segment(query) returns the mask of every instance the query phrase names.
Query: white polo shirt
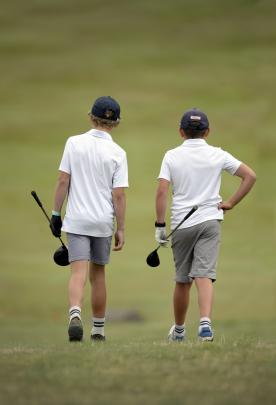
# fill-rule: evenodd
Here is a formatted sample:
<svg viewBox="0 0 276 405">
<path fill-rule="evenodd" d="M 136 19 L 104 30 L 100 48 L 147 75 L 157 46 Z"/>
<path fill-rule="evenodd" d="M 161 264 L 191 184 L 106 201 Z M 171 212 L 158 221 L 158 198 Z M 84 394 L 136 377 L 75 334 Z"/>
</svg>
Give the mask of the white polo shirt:
<svg viewBox="0 0 276 405">
<path fill-rule="evenodd" d="M 241 164 L 241 162 L 225 151 L 220 148 L 211 146 L 203 139 L 189 139 L 184 141 L 182 145 L 174 149 L 170 150 L 165 154 L 162 164 L 160 173 L 158 178 L 167 179 L 172 185 L 173 198 L 171 212 L 171 225 L 172 229 L 176 227 L 193 206 L 198 205 L 198 210 L 187 220 L 182 224 L 180 228 L 185 228 L 213 219 L 223 220 L 223 210 L 218 210 L 218 204 L 223 200 L 219 194 L 221 183 L 221 174 L 224 169 L 233 176 Z"/>
<path fill-rule="evenodd" d="M 112 189 L 120 187 L 128 187 L 128 175 L 127 160 L 125 151 L 113 141 L 111 136 L 106 132 L 93 129 L 86 133 L 74 136 L 68 138 L 60 165 L 59 170 L 70 174 L 70 184 L 65 217 L 64 217 L 62 230 L 66 232 L 84 235 L 89 235 L 99 237 L 107 237 L 113 235 L 114 221 L 114 209 L 112 199 Z"/>
</svg>

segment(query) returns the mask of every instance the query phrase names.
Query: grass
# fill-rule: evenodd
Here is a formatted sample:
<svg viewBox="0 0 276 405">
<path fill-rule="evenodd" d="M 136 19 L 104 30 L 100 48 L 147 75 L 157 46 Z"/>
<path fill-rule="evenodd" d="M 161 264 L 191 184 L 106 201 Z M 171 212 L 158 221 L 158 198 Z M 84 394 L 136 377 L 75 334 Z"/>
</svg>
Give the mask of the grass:
<svg viewBox="0 0 276 405">
<path fill-rule="evenodd" d="M 151 0 L 110 2 L 89 1 L 15 0 L 1 5 L 0 15 L 1 89 L 0 97 L 1 245 L 0 344 L 1 366 L 1 403 L 31 404 L 141 403 L 166 404 L 171 402 L 193 404 L 203 401 L 207 404 L 274 404 L 276 367 L 275 350 L 275 197 L 275 97 L 274 82 L 276 61 L 275 2 L 271 0 L 255 1 Z M 86 114 L 95 98 L 108 93 L 121 101 L 123 119 L 113 138 L 127 151 L 131 186 L 128 192 L 127 241 L 124 251 L 113 255 L 107 276 L 110 309 L 135 309 L 145 318 L 142 323 L 107 323 L 108 342 L 103 346 L 92 345 L 87 339 L 82 345 L 68 345 L 66 335 L 67 289 L 68 271 L 55 266 L 50 256 L 58 244 L 50 235 L 45 219 L 30 197 L 30 191 L 35 188 L 47 209 L 51 209 L 58 165 L 67 136 L 88 130 L 89 126 Z M 188 342 L 182 345 L 168 345 L 165 338 L 172 321 L 171 297 L 173 286 L 173 263 L 170 251 L 160 252 L 161 266 L 155 271 L 146 267 L 145 258 L 155 245 L 153 228 L 156 179 L 164 152 L 180 143 L 177 127 L 182 111 L 196 105 L 207 112 L 211 122 L 210 144 L 221 146 L 255 169 L 258 177 L 257 185 L 247 199 L 226 216 L 223 226 L 223 241 L 220 255 L 213 316 L 216 338 L 213 345 L 199 345 L 196 341 L 198 315 L 194 290 L 187 322 Z M 224 175 L 222 193 L 225 199 L 237 186 L 237 179 Z M 90 319 L 88 287 L 83 310 L 87 338 Z"/>
<path fill-rule="evenodd" d="M 64 344 L 62 336 L 63 330 L 57 326 L 46 325 L 50 330 L 54 330 L 55 343 L 49 344 L 49 339 L 45 338 L 31 347 L 30 342 L 35 340 L 36 334 L 28 333 L 29 343 L 24 342 L 14 346 L 1 349 L 1 379 L 3 383 L 3 397 L 22 404 L 33 403 L 85 404 L 92 403 L 103 404 L 110 403 L 111 398 L 117 403 L 141 403 L 166 404 L 171 402 L 193 404 L 204 399 L 205 404 L 249 404 L 263 402 L 267 404 L 274 404 L 276 397 L 274 381 L 276 369 L 275 357 L 276 353 L 276 342 L 270 342 L 248 335 L 234 337 L 240 327 L 231 327 L 231 337 L 225 337 L 221 334 L 223 327 L 218 331 L 220 336 L 214 344 L 200 344 L 193 337 L 183 344 L 168 344 L 164 339 L 160 339 L 161 327 L 153 323 L 153 327 L 147 327 L 149 333 L 144 337 L 140 333 L 144 328 L 121 325 L 112 332 L 112 340 L 105 344 L 97 344 L 86 341 L 81 344 Z M 37 331 L 42 337 L 42 332 L 48 332 L 47 328 Z M 247 324 L 247 327 L 254 329 L 254 325 Z"/>
</svg>

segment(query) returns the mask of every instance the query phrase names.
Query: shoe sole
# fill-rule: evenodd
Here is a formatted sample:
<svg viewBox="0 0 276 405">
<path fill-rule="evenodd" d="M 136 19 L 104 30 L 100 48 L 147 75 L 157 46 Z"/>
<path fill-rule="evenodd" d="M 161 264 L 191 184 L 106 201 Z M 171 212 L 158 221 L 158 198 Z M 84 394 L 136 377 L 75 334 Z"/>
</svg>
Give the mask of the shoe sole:
<svg viewBox="0 0 276 405">
<path fill-rule="evenodd" d="M 91 335 L 91 339 L 94 343 L 94 341 L 97 342 L 105 342 L 106 339 L 105 336 L 103 336 L 99 334 L 94 334 L 96 335 Z"/>
<path fill-rule="evenodd" d="M 213 342 L 214 338 L 212 337 L 199 337 L 199 340 L 202 342 Z"/>
<path fill-rule="evenodd" d="M 79 327 L 81 326 L 77 326 L 73 325 L 75 326 L 70 326 L 68 330 L 69 340 L 70 342 L 77 341 L 82 341 L 83 337 L 83 328 Z"/>
<path fill-rule="evenodd" d="M 173 338 L 173 337 L 169 335 L 167 338 L 168 342 L 172 342 L 181 343 L 185 341 L 185 337 L 181 338 Z"/>
</svg>

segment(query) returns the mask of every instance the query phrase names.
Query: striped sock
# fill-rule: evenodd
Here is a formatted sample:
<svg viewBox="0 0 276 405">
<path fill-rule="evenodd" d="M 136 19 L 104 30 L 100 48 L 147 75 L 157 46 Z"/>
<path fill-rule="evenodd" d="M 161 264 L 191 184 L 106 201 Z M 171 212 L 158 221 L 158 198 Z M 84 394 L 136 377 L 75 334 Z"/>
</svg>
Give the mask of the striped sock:
<svg viewBox="0 0 276 405">
<path fill-rule="evenodd" d="M 76 317 L 80 319 L 81 319 L 81 308 L 78 306 L 74 306 L 69 309 L 69 321 L 70 321 L 74 318 Z"/>
<path fill-rule="evenodd" d="M 93 317 L 92 320 L 92 329 L 91 333 L 92 335 L 99 334 L 104 336 L 104 330 L 105 318 L 99 318 Z"/>
<path fill-rule="evenodd" d="M 207 317 L 204 317 L 200 318 L 199 330 L 199 334 L 202 329 L 203 328 L 207 328 L 207 327 L 211 329 L 211 320 Z"/>
<path fill-rule="evenodd" d="M 174 327 L 175 332 L 175 336 L 179 337 L 183 337 L 184 335 L 185 328 L 185 324 L 181 325 L 175 325 L 175 329 Z"/>
</svg>

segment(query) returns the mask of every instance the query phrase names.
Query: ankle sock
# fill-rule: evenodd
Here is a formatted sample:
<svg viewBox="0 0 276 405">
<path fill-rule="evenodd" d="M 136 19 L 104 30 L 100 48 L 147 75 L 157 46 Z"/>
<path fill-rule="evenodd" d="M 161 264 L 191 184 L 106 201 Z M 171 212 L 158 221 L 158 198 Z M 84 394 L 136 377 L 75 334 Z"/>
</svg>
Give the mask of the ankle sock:
<svg viewBox="0 0 276 405">
<path fill-rule="evenodd" d="M 185 328 L 185 324 L 181 325 L 176 325 L 175 323 L 175 329 L 174 327 L 175 333 L 175 335 L 179 337 L 183 337 L 184 335 Z"/>
<path fill-rule="evenodd" d="M 105 317 L 103 318 L 99 318 L 93 317 L 92 320 L 92 329 L 91 333 L 92 335 L 97 334 L 103 335 L 104 337 L 104 331 Z"/>
<path fill-rule="evenodd" d="M 207 327 L 211 329 L 211 319 L 207 317 L 202 317 L 201 319 L 200 317 L 199 332 L 203 329 L 201 328 L 207 328 Z"/>
<path fill-rule="evenodd" d="M 78 306 L 74 306 L 69 309 L 69 321 L 70 321 L 74 318 L 76 317 L 80 319 L 81 319 L 81 308 Z"/>
</svg>

